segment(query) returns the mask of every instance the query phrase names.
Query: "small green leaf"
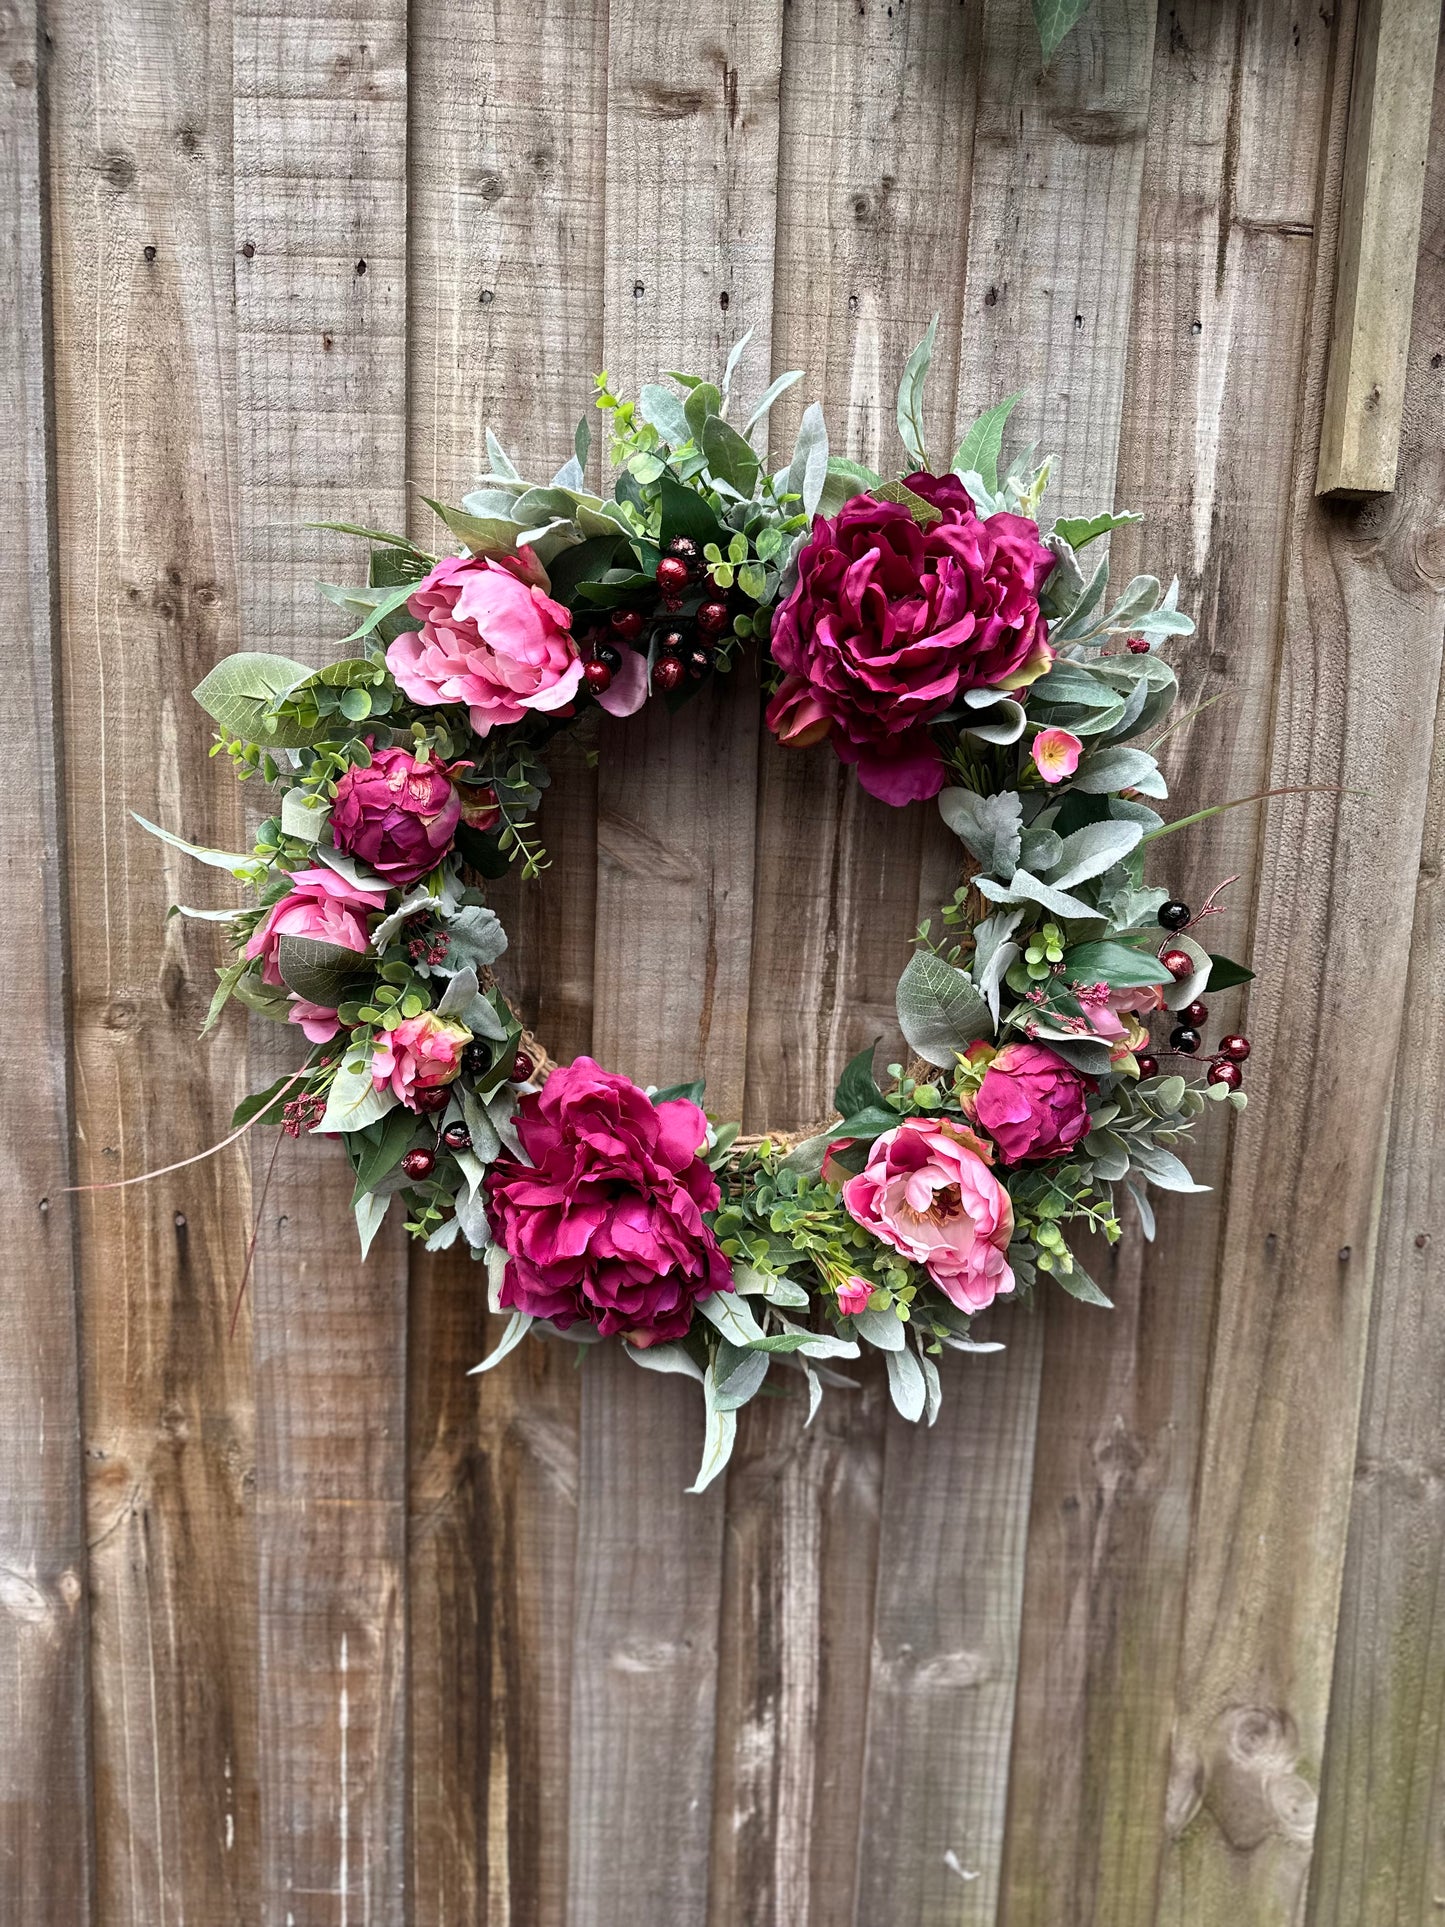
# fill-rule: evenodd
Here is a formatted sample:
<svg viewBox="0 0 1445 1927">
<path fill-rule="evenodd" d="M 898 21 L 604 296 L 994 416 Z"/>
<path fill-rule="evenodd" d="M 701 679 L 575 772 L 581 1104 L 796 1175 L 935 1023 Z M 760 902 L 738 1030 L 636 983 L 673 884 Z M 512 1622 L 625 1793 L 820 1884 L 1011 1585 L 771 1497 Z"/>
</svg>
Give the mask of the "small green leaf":
<svg viewBox="0 0 1445 1927">
<path fill-rule="evenodd" d="M 816 512 L 826 517 L 834 517 L 848 501 L 862 494 L 872 492 L 883 486 L 883 479 L 877 472 L 847 458 L 830 456 L 827 463 L 826 477 Z"/>
<path fill-rule="evenodd" d="M 1062 518 L 1056 523 L 1054 532 L 1076 551 L 1097 538 L 1125 526 L 1143 521 L 1143 517 L 1135 511 L 1120 512 L 1103 512 L 1088 518 Z"/>
<path fill-rule="evenodd" d="M 1210 953 L 1210 964 L 1209 987 L 1212 992 L 1217 992 L 1254 980 L 1255 973 L 1226 957 Z"/>
<path fill-rule="evenodd" d="M 922 339 L 910 355 L 904 369 L 897 396 L 896 417 L 899 434 L 910 457 L 918 469 L 927 470 L 928 462 L 922 410 L 923 397 L 940 317 L 935 315 Z"/>
<path fill-rule="evenodd" d="M 900 1027 L 913 1052 L 940 1068 L 951 1068 L 957 1055 L 972 1042 L 993 1033 L 993 1021 L 987 1005 L 966 972 L 926 949 L 915 950 L 897 985 L 897 1007 Z"/>
<path fill-rule="evenodd" d="M 954 454 L 952 472 L 959 475 L 971 472 L 978 474 L 990 492 L 996 492 L 998 485 L 998 464 L 1001 452 L 1003 433 L 1010 415 L 1021 397 L 1021 393 L 1015 393 L 985 412 L 966 433 Z"/>
<path fill-rule="evenodd" d="M 256 652 L 240 652 L 223 659 L 193 691 L 195 700 L 228 734 L 244 742 L 277 748 L 307 748 L 317 739 L 317 729 L 303 729 L 292 720 L 276 717 L 270 713 L 275 700 L 311 674 L 306 665 L 288 658 Z"/>
<path fill-rule="evenodd" d="M 287 1072 L 277 1079 L 263 1091 L 249 1095 L 236 1106 L 231 1121 L 232 1130 L 237 1130 L 251 1121 L 257 1120 L 266 1125 L 278 1125 L 281 1121 L 282 1105 L 277 1101 L 284 1092 L 288 1098 L 300 1090 L 304 1081 L 294 1072 Z"/>
<path fill-rule="evenodd" d="M 872 1071 L 872 1062 L 879 1039 L 875 1039 L 852 1059 L 845 1068 L 833 1096 L 834 1107 L 840 1116 L 845 1118 L 883 1101 Z"/>
<path fill-rule="evenodd" d="M 760 472 L 760 460 L 748 441 L 719 416 L 709 416 L 703 426 L 702 445 L 711 475 L 726 482 L 742 496 L 749 499 L 753 496 Z"/>
<path fill-rule="evenodd" d="M 1046 65 L 1063 40 L 1088 10 L 1090 0 L 1033 0 L 1033 13 Z"/>
</svg>

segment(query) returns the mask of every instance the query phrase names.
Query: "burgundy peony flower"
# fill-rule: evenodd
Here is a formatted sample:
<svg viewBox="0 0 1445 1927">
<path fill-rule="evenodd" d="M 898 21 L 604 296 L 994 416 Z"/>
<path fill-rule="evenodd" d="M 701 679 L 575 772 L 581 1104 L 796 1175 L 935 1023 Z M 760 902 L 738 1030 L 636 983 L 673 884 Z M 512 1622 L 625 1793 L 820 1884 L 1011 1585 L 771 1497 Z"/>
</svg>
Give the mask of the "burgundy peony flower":
<svg viewBox="0 0 1445 1927">
<path fill-rule="evenodd" d="M 434 870 L 450 848 L 462 813 L 462 802 L 445 765 L 436 761 L 418 762 L 403 748 L 374 749 L 369 766 L 353 765 L 340 778 L 330 817 L 335 846 L 369 864 L 391 884 L 406 888 Z"/>
<path fill-rule="evenodd" d="M 489 1170 L 490 1216 L 494 1233 L 509 1254 L 499 1302 L 566 1327 L 583 1319 L 604 1335 L 621 1334 L 640 1348 L 685 1335 L 697 1300 L 732 1288 L 730 1268 L 702 1214 L 718 1205 L 719 1193 L 710 1169 L 697 1154 L 706 1137 L 706 1120 L 698 1106 L 682 1098 L 654 1105 L 638 1087 L 584 1056 L 552 1074 L 541 1091 L 521 1098 L 516 1126 L 530 1165 L 504 1155 Z"/>
<path fill-rule="evenodd" d="M 1034 1043 L 1007 1044 L 992 1058 L 970 1107 L 973 1118 L 991 1137 L 1007 1165 L 1065 1155 L 1090 1128 L 1085 1096 L 1096 1086 L 1052 1050 Z"/>
<path fill-rule="evenodd" d="M 769 726 L 786 743 L 807 744 L 829 734 L 839 758 L 857 765 L 863 787 L 889 803 L 900 804 L 935 795 L 944 783 L 944 766 L 929 726 L 954 705 L 963 690 L 976 687 L 1021 688 L 1043 672 L 1051 658 L 1037 596 L 1055 561 L 1031 520 L 1004 512 L 981 520 L 958 478 L 914 473 L 906 485 L 942 511 L 941 521 L 920 529 L 907 507 L 862 495 L 847 503 L 832 521 L 819 517 L 800 556 L 797 583 L 775 617 L 771 640 L 772 655 L 786 675 L 768 711 Z"/>
</svg>

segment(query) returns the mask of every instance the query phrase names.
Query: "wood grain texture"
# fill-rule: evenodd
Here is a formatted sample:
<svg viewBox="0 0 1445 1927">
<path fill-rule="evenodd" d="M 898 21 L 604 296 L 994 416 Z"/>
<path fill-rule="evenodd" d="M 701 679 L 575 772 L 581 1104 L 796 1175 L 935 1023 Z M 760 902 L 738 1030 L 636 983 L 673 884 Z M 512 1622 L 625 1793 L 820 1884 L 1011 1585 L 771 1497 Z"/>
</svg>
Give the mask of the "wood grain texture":
<svg viewBox="0 0 1445 1927">
<path fill-rule="evenodd" d="M 858 1927 L 890 1910 L 901 1916 L 985 1924 L 997 1918 L 1001 1895 L 1007 1777 L 1018 1675 L 1018 1643 L 1043 1331 L 1038 1311 L 1002 1309 L 987 1324 L 1008 1349 L 987 1358 L 949 1359 L 943 1411 L 932 1432 L 900 1426 L 889 1432 L 864 1783 L 878 1789 L 860 1849 Z M 1058 456 L 1058 506 L 1111 504 L 1129 344 L 1129 315 L 1151 76 L 1153 10 L 1113 3 L 1093 8 L 1041 78 L 1030 9 L 1009 3 L 985 8 L 970 182 L 969 241 L 956 380 L 956 426 L 961 429 L 994 400 L 1022 388 L 1015 442 L 1034 438 Z M 931 823 L 925 844 L 919 914 L 931 914 L 958 861 L 955 840 Z M 939 1462 L 972 1475 L 938 1479 Z"/>
<path fill-rule="evenodd" d="M 1304 412 L 1288 547 L 1289 567 L 1270 771 L 1273 782 L 1375 786 L 1391 770 L 1389 800 L 1312 795 L 1271 805 L 1260 882 L 1251 1027 L 1268 1082 L 1241 1123 L 1224 1224 L 1221 1286 L 1211 1362 L 1174 1738 L 1175 1830 L 1158 1917 L 1163 1924 L 1235 1916 L 1269 1925 L 1302 1919 L 1314 1839 L 1377 1227 L 1384 1133 L 1404 990 L 1442 644 L 1437 585 L 1420 577 L 1419 554 L 1437 548 L 1440 510 L 1434 460 L 1396 500 L 1363 511 L 1313 503 L 1317 427 L 1323 400 L 1328 271 L 1339 202 L 1339 138 L 1333 140 L 1320 201 L 1320 256 L 1303 368 Z M 1372 1050 L 1351 1047 L 1348 1012 L 1370 1008 Z M 1348 33 L 1337 48 L 1336 85 L 1343 89 Z M 1338 95 L 1328 123 L 1338 131 L 1344 118 Z"/>
<path fill-rule="evenodd" d="M 1438 1313 L 1442 1119 L 1440 974 L 1442 950 L 1440 883 L 1445 817 L 1445 711 L 1437 707 L 1429 795 L 1419 865 L 1401 1041 L 1393 1095 L 1368 1359 L 1308 1919 L 1313 1927 L 1397 1927 L 1432 1918 L 1445 1894 L 1445 1841 L 1439 1821 L 1444 1769 L 1445 1646 L 1441 1621 L 1445 1536 L 1438 1471 L 1442 1461 L 1442 1325 Z M 1426 219 L 1415 298 L 1401 466 L 1409 493 L 1390 519 L 1387 540 L 1413 576 L 1406 647 L 1438 635 L 1445 620 L 1445 391 L 1433 363 L 1445 347 L 1445 68 L 1437 71 Z"/>
<path fill-rule="evenodd" d="M 245 1076 L 234 1028 L 197 1044 L 222 946 L 214 926 L 164 918 L 168 903 L 234 903 L 235 886 L 148 839 L 129 818 L 132 808 L 225 849 L 241 837 L 238 798 L 207 761 L 211 730 L 187 693 L 213 661 L 238 643 L 234 553 L 229 40 L 212 36 L 203 6 L 76 5 L 51 16 L 49 89 L 58 518 L 78 1180 L 97 1184 L 180 1160 L 223 1137 Z M 79 1205 L 91 1598 L 97 1917 L 108 1924 L 238 1923 L 251 1916 L 257 1864 L 254 1557 L 249 1501 L 253 1459 L 250 1357 L 227 1333 L 249 1231 L 244 1173 L 235 1152 L 143 1187 L 85 1197 Z"/>
<path fill-rule="evenodd" d="M 851 1920 L 855 1896 L 886 1401 L 880 1373 L 861 1368 L 861 1393 L 831 1392 L 807 1433 L 799 1397 L 747 1411 L 729 1475 L 713 1841 L 712 1927 L 742 1919 L 788 1927 Z M 932 411 L 951 420 L 975 63 L 963 10 L 931 3 L 901 8 L 796 4 L 785 10 L 773 366 L 807 371 L 776 412 L 771 446 L 783 463 L 806 400 L 821 399 L 837 451 L 895 473 L 904 457 L 894 424 L 896 382 L 906 357 L 938 307 L 945 316 Z M 750 1129 L 801 1127 L 825 1114 L 842 1064 L 875 1037 L 888 1037 L 880 1062 L 902 1054 L 892 999 L 916 918 L 923 813 L 893 810 L 866 795 L 829 749 L 783 750 L 765 732 L 761 745 L 745 1117 Z"/>
<path fill-rule="evenodd" d="M 465 1377 L 501 1329 L 485 1312 L 485 1275 L 465 1257 L 413 1258 L 410 1413 L 409 1700 L 412 1903 L 419 1922 L 510 1922 L 562 1927 L 566 1910 L 572 1620 L 580 1385 L 572 1346 L 533 1342 L 483 1379 Z M 484 436 L 490 423 L 526 474 L 546 480 L 569 452 L 578 413 L 591 412 L 591 374 L 601 366 L 606 6 L 568 0 L 526 16 L 498 5 L 480 34 L 474 8 L 436 0 L 412 12 L 408 472 L 422 493 L 453 502 L 489 467 Z M 561 1062 L 590 1045 L 596 860 L 595 776 L 580 742 L 559 738 L 540 826 L 552 863 L 539 882 L 501 881 L 491 893 L 511 937 L 502 980 Z M 422 541 L 430 515 L 413 504 L 414 534 Z"/>
<path fill-rule="evenodd" d="M 841 9 L 825 0 L 811 0 L 786 12 L 774 331 L 774 365 L 804 370 L 804 379 L 774 411 L 773 449 L 784 463 L 805 401 L 822 400 L 835 452 L 895 474 L 906 460 L 895 426 L 895 395 L 903 364 L 936 311 L 943 316 L 929 403 L 939 442 L 950 432 L 963 283 L 964 228 L 976 66 L 963 11 L 946 0 L 904 8 Z M 765 731 L 760 754 L 751 996 L 748 1022 L 746 1128 L 802 1128 L 823 1116 L 843 1065 L 874 1037 L 890 1040 L 883 1062 L 900 1050 L 893 995 L 916 921 L 924 810 L 896 810 L 867 795 L 826 744 L 809 751 L 783 749 Z"/>
<path fill-rule="evenodd" d="M 1405 384 L 1441 11 L 1439 0 L 1363 0 L 1357 27 L 1339 238 L 1336 254 L 1333 330 L 1315 492 L 1351 498 L 1394 488 Z"/>
<path fill-rule="evenodd" d="M 401 1923 L 405 1914 L 406 1259 L 399 1224 L 385 1228 L 365 1266 L 358 1262 L 348 1206 L 350 1175 L 329 1144 L 283 1143 L 261 1215 L 253 1291 L 257 1410 L 262 1858 L 258 1901 L 267 1923 Z M 325 518 L 397 527 L 405 514 L 406 9 L 324 0 L 305 10 L 246 0 L 234 13 L 239 451 L 244 614 L 248 643 L 320 660 L 333 653 L 336 628 L 312 585 L 358 570 L 356 544 L 301 526 Z M 254 1040 L 251 1065 L 258 1082 L 298 1057 L 292 1040 L 269 1034 Z"/>
<path fill-rule="evenodd" d="M 1167 652 L 1182 677 L 1181 711 L 1214 702 L 1160 746 L 1176 816 L 1264 786 L 1282 596 L 1278 559 L 1286 536 L 1298 411 L 1298 344 L 1308 309 L 1321 122 L 1311 108 L 1327 82 L 1332 37 L 1325 21 L 1201 6 L 1175 8 L 1156 48 L 1118 487 L 1120 501 L 1146 510 L 1146 525 L 1113 538 L 1113 569 L 1121 583 L 1137 568 L 1177 569 L 1198 634 Z M 1056 1296 L 1049 1308 L 1028 1552 L 1019 1694 L 1009 1792 L 1004 1916 L 1012 1927 L 1051 1927 L 1065 1907 L 1075 1921 L 1144 1927 L 1153 1921 L 1168 1792 L 1168 1744 L 1219 1244 L 1216 1197 L 1158 1198 L 1159 1240 L 1146 1246 L 1126 1206 L 1126 1239 L 1101 1279 L 1116 1308 L 1103 1313 Z M 1261 813 L 1242 809 L 1160 844 L 1150 870 L 1187 902 L 1199 904 L 1222 878 L 1239 873 L 1224 915 L 1203 926 L 1211 948 L 1248 959 Z M 1201 1183 L 1228 1183 L 1230 1133 L 1222 1116 L 1206 1118 L 1189 1161 Z M 1210 997 L 1209 1039 L 1241 1027 L 1242 993 Z"/>
<path fill-rule="evenodd" d="M 13 939 L 7 965 L 27 988 L 34 1053 L 9 1054 L 0 1072 L 0 1181 L 10 1233 L 5 1310 L 0 1322 L 0 1675 L 5 1681 L 6 1717 L 0 1730 L 0 1916 L 18 1927 L 83 1927 L 93 1918 L 94 1846 L 90 1797 L 87 1578 L 81 1463 L 82 1433 L 73 1206 L 63 1189 L 72 1179 L 62 798 L 58 732 L 44 145 L 40 90 L 40 36 L 34 7 L 22 6 L 0 20 L 0 498 L 8 508 L 0 530 L 0 622 L 9 641 L 8 674 L 0 686 L 0 751 L 21 807 L 10 812 L 0 863 Z"/>
<path fill-rule="evenodd" d="M 573 1688 L 569 1922 L 604 1927 L 633 1910 L 693 1927 L 706 1919 L 723 1513 L 721 1485 L 696 1498 L 684 1492 L 700 1453 L 701 1413 L 695 1385 L 639 1373 L 618 1354 L 588 1357 L 583 1384 Z M 770 361 L 781 19 L 780 0 L 735 0 L 717 19 L 696 20 L 646 0 L 623 0 L 610 8 L 607 97 L 605 344 L 607 367 L 626 393 L 669 367 L 716 373 L 730 344 L 756 328 L 738 399 L 761 390 Z M 706 1072 L 710 1108 L 737 1117 L 743 1097 L 755 814 L 757 683 L 749 669 L 712 686 L 671 720 L 655 702 L 628 724 L 604 729 L 599 776 L 595 1052 L 609 1067 L 664 1084 Z"/>
</svg>

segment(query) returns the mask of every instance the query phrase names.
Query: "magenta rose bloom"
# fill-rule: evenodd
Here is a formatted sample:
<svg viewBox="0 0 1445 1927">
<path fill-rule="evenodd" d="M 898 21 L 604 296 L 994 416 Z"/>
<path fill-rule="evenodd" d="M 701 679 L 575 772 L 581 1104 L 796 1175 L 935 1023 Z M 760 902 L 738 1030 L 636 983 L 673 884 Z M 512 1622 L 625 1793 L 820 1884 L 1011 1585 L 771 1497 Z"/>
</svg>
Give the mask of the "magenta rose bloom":
<svg viewBox="0 0 1445 1927">
<path fill-rule="evenodd" d="M 373 749 L 369 766 L 352 765 L 340 779 L 330 817 L 335 846 L 369 864 L 391 884 L 405 888 L 432 872 L 450 848 L 462 813 L 462 802 L 445 765 L 433 760 L 421 764 L 402 748 Z"/>
<path fill-rule="evenodd" d="M 373 1086 L 378 1090 L 389 1087 L 402 1103 L 416 1110 L 418 1093 L 434 1090 L 454 1080 L 460 1071 L 463 1050 L 471 1040 L 470 1030 L 429 1010 L 376 1037 L 371 1066 Z"/>
<path fill-rule="evenodd" d="M 1034 1043 L 1007 1044 L 993 1057 L 970 1107 L 973 1118 L 995 1143 L 1007 1165 L 1065 1155 L 1090 1128 L 1085 1096 L 1096 1086 L 1050 1049 Z"/>
<path fill-rule="evenodd" d="M 969 1313 L 983 1310 L 998 1294 L 1012 1291 L 1015 1279 L 1005 1256 L 1014 1224 L 1011 1198 L 989 1168 L 982 1143 L 973 1132 L 945 1118 L 910 1118 L 875 1140 L 866 1168 L 842 1187 L 842 1200 L 849 1214 L 872 1235 L 926 1269 L 952 1303 Z"/>
<path fill-rule="evenodd" d="M 285 986 L 276 961 L 282 935 L 303 937 L 364 953 L 368 945 L 367 913 L 385 908 L 386 892 L 360 890 L 330 869 L 320 866 L 291 874 L 292 891 L 270 908 L 247 942 L 244 955 L 249 959 L 264 957 L 263 981 L 277 988 Z"/>
<path fill-rule="evenodd" d="M 545 592 L 546 576 L 525 547 L 515 557 L 447 557 L 425 576 L 408 599 L 408 610 L 423 621 L 421 630 L 403 633 L 387 649 L 387 666 L 410 699 L 427 706 L 466 704 L 476 734 L 520 721 L 529 711 L 555 712 L 574 699 L 582 676 L 582 663 L 570 630 L 570 612 Z"/>
<path fill-rule="evenodd" d="M 706 1119 L 698 1106 L 682 1098 L 655 1105 L 638 1086 L 582 1057 L 552 1073 L 541 1091 L 523 1096 L 517 1111 L 517 1131 L 530 1164 L 503 1155 L 489 1169 L 490 1216 L 494 1234 L 509 1253 L 499 1302 L 564 1327 L 583 1319 L 604 1335 L 620 1334 L 640 1348 L 685 1335 L 698 1299 L 733 1289 L 730 1268 L 702 1214 L 718 1206 L 719 1188 L 698 1152 L 706 1137 Z"/>
<path fill-rule="evenodd" d="M 768 724 L 784 743 L 807 744 L 828 734 L 840 759 L 857 765 L 862 786 L 888 803 L 901 804 L 935 795 L 944 783 L 944 765 L 929 728 L 971 687 L 1020 688 L 1042 673 L 1051 658 L 1037 596 L 1055 561 L 1031 520 L 1004 512 L 981 520 L 957 477 L 909 475 L 906 485 L 941 511 L 942 520 L 922 530 L 906 507 L 862 495 L 852 500 L 831 520 L 815 517 L 812 535 L 799 555 L 797 584 L 775 615 L 770 648 L 785 677 L 768 711 Z"/>
</svg>

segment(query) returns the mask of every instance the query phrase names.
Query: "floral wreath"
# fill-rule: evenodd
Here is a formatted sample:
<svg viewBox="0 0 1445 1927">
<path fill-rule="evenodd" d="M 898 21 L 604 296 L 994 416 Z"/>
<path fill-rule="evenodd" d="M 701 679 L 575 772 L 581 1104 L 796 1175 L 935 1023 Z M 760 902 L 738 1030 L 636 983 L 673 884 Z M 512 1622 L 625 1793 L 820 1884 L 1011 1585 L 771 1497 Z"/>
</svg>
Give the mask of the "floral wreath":
<svg viewBox="0 0 1445 1927">
<path fill-rule="evenodd" d="M 251 908 L 184 913 L 226 921 L 237 954 L 221 972 L 206 1030 L 230 999 L 299 1028 L 311 1046 L 302 1068 L 242 1102 L 232 1123 L 338 1135 L 350 1160 L 363 1255 L 395 1199 L 428 1251 L 462 1245 L 486 1265 L 491 1308 L 510 1319 L 480 1371 L 499 1363 L 529 1330 L 589 1344 L 613 1337 L 639 1365 L 698 1378 L 708 1413 L 699 1490 L 727 1463 L 738 1412 L 776 1367 L 796 1374 L 809 1411 L 864 1344 L 884 1352 L 894 1404 L 910 1420 L 938 1415 L 941 1350 L 998 1350 L 972 1334 L 975 1316 L 1050 1279 L 1085 1302 L 1109 1304 L 1068 1241 L 1071 1228 L 1119 1240 L 1121 1193 L 1153 1237 L 1148 1190 L 1199 1191 L 1177 1151 L 1211 1098 L 1241 1106 L 1246 1037 L 1224 1036 L 1197 1077 L 1206 992 L 1251 976 L 1191 935 L 1204 917 L 1144 878 L 1145 851 L 1170 829 L 1155 755 L 1178 685 L 1159 647 L 1194 627 L 1154 576 L 1138 575 L 1111 602 L 1107 537 L 1134 514 L 1039 520 L 1052 465 L 1027 452 L 998 474 L 1011 397 L 969 430 L 945 474 L 930 468 L 920 419 L 936 320 L 905 366 L 897 406 L 908 471 L 894 481 L 830 453 L 821 408 L 808 406 L 788 465 L 773 471 L 762 453 L 770 408 L 800 375 L 776 379 L 740 430 L 727 417 L 740 342 L 719 384 L 680 374 L 626 402 L 597 377 L 618 477 L 610 499 L 587 491 L 588 426 L 550 483 L 527 484 L 489 431 L 490 472 L 458 508 L 430 503 L 461 549 L 438 558 L 401 535 L 330 523 L 371 544 L 366 587 L 322 587 L 354 620 L 345 657 L 320 668 L 250 651 L 224 659 L 195 691 L 241 779 L 259 773 L 280 795 L 249 856 L 204 849 L 144 825 L 254 891 Z M 935 930 L 925 922 L 897 989 L 898 1020 L 913 1057 L 875 1081 L 871 1046 L 847 1066 L 834 1096 L 836 1119 L 802 1136 L 744 1137 L 702 1110 L 702 1082 L 647 1090 L 585 1058 L 555 1067 L 491 975 L 507 944 L 485 885 L 515 862 L 531 877 L 546 863 L 532 826 L 555 736 L 660 699 L 674 709 L 756 643 L 769 677 L 768 727 L 788 746 L 828 741 L 869 792 L 896 807 L 933 798 L 960 842 L 963 880 Z"/>
</svg>

